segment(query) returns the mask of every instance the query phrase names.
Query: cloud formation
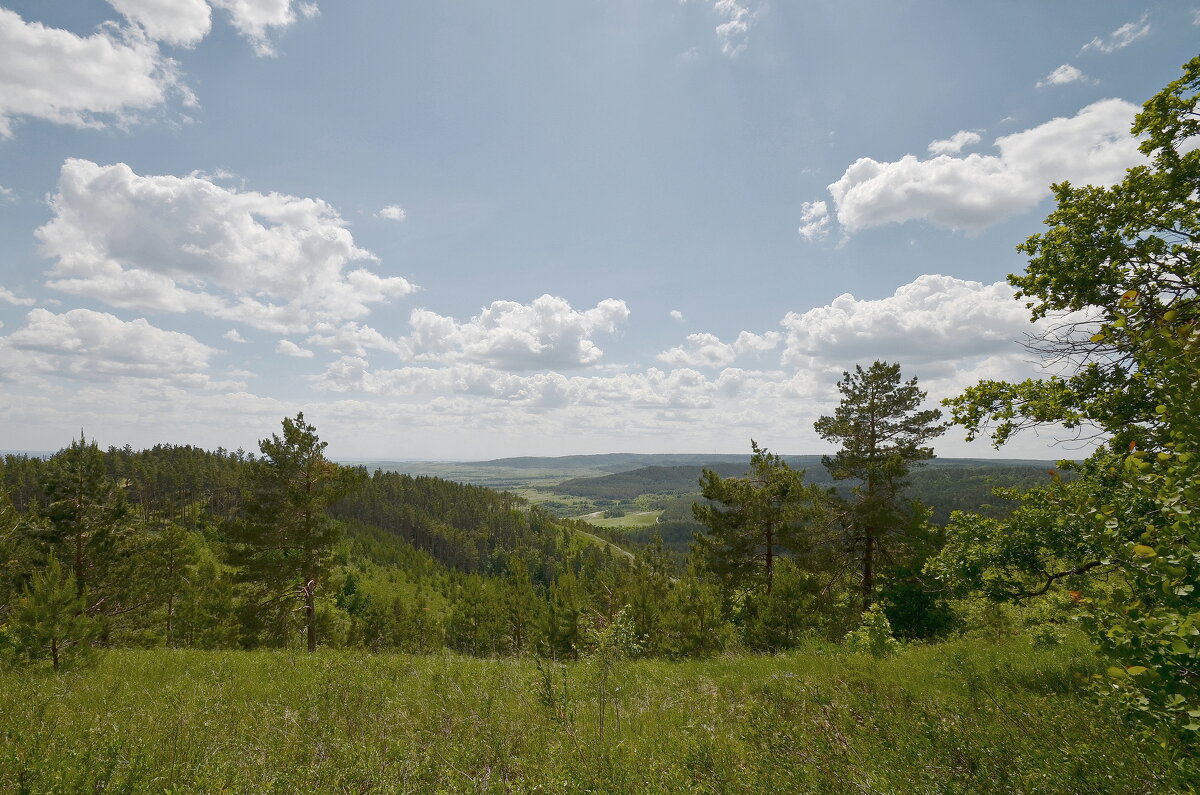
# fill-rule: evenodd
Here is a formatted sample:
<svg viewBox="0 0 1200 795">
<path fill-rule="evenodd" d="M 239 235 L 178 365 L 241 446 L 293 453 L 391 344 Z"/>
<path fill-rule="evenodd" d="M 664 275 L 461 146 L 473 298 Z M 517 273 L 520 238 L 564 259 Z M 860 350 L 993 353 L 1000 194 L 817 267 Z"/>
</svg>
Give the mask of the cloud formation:
<svg viewBox="0 0 1200 795">
<path fill-rule="evenodd" d="M 1079 184 L 1110 185 L 1122 180 L 1126 169 L 1145 161 L 1129 131 L 1137 107 L 1120 99 L 1105 99 L 1089 105 L 1070 118 L 1059 117 L 1031 129 L 998 138 L 994 143 L 999 155 L 970 154 L 958 157 L 942 154 L 923 161 L 909 154 L 894 162 L 881 162 L 864 157 L 849 166 L 840 179 L 828 186 L 835 204 L 837 221 L 850 233 L 890 223 L 923 220 L 939 227 L 974 232 L 1032 208 L 1050 195 L 1049 184 L 1066 180 Z"/>
<path fill-rule="evenodd" d="M 16 13 L 0 6 L 0 138 L 11 137 L 13 119 L 23 116 L 80 127 L 101 127 L 111 123 L 121 123 L 164 104 L 174 92 L 182 96 L 186 102 L 194 101 L 189 91 L 181 84 L 176 63 L 159 52 L 157 45 L 137 29 L 123 29 L 111 23 L 102 25 L 95 34 L 85 37 L 34 22 L 28 24 Z"/>
<path fill-rule="evenodd" d="M 1148 11 L 1136 21 L 1123 24 L 1106 37 L 1096 37 L 1082 47 L 1081 51 L 1095 50 L 1107 54 L 1123 49 L 1138 40 L 1148 36 L 1151 31 L 1151 24 L 1148 20 Z"/>
<path fill-rule="evenodd" d="M 715 0 L 714 9 L 726 20 L 716 27 L 715 31 L 721 44 L 722 53 L 730 57 L 735 57 L 746 48 L 752 15 L 748 8 L 740 4 L 735 0 Z"/>
<path fill-rule="evenodd" d="M 369 349 L 401 354 L 407 351 L 400 342 L 388 338 L 374 328 L 351 321 L 338 326 L 327 323 L 318 324 L 316 328 L 317 333 L 309 337 L 307 342 L 339 353 L 364 356 Z"/>
<path fill-rule="evenodd" d="M 193 311 L 279 333 L 307 332 L 318 322 L 337 323 L 367 315 L 371 306 L 413 292 L 415 287 L 402 277 L 382 277 L 363 268 L 346 270 L 353 263 L 377 259 L 356 245 L 340 214 L 322 200 L 225 188 L 199 176 L 139 176 L 124 164 L 101 166 L 86 160 L 70 159 L 62 166 L 57 193 L 50 201 L 54 217 L 36 231 L 43 255 L 54 260 L 49 287 L 93 298 L 117 307 L 164 312 Z"/>
<path fill-rule="evenodd" d="M 407 216 L 406 210 L 398 205 L 388 205 L 379 210 L 376 215 L 381 218 L 398 221 L 402 221 L 406 220 Z"/>
<path fill-rule="evenodd" d="M 834 363 L 845 369 L 855 362 L 882 359 L 905 362 L 953 362 L 960 359 L 1014 351 L 1016 342 L 1035 329 L 1029 322 L 1027 310 L 1014 297 L 1014 291 L 1005 281 L 988 285 L 941 275 L 924 275 L 897 289 L 890 297 L 874 300 L 860 300 L 847 293 L 822 306 L 800 313 L 788 313 L 782 321 L 786 334 L 783 363 L 806 368 L 815 361 Z"/>
<path fill-rule="evenodd" d="M 301 358 L 311 358 L 315 355 L 313 351 L 303 348 L 287 339 L 278 341 L 276 348 L 276 352 L 290 357 Z"/>
<path fill-rule="evenodd" d="M 194 386 L 206 385 L 209 360 L 216 351 L 184 333 L 162 330 L 141 319 L 125 322 L 111 314 L 76 308 L 59 315 L 44 309 L 33 309 L 28 313 L 23 327 L 0 339 L 0 361 L 10 373 L 33 373 L 93 381 L 115 378 L 171 379 Z"/>
<path fill-rule="evenodd" d="M 221 9 L 237 32 L 250 42 L 259 56 L 274 55 L 271 33 L 293 25 L 298 16 L 311 17 L 318 13 L 316 4 L 293 0 L 108 0 L 109 4 L 132 24 L 138 26 L 149 38 L 184 47 L 193 47 L 209 34 L 212 23 L 212 8 Z"/>
<path fill-rule="evenodd" d="M 743 354 L 764 352 L 777 347 L 782 337 L 779 332 L 772 331 L 759 335 L 743 330 L 732 344 L 723 342 L 717 336 L 709 333 L 696 333 L 688 335 L 684 344 L 658 354 L 657 359 L 669 365 L 680 367 L 703 367 L 716 368 L 729 366 Z"/>
<path fill-rule="evenodd" d="M 34 299 L 30 298 L 23 298 L 19 297 L 10 290 L 0 285 L 0 301 L 16 305 L 21 305 L 28 306 L 35 303 Z"/>
<path fill-rule="evenodd" d="M 315 17 L 319 12 L 315 3 L 292 0 L 210 0 L 213 6 L 229 13 L 232 26 L 250 42 L 259 56 L 268 56 L 276 53 L 271 38 L 272 30 L 286 28 L 295 22 L 298 14 L 306 18 Z"/>
<path fill-rule="evenodd" d="M 207 36 L 211 28 L 211 10 L 206 0 L 108 0 L 109 4 L 131 23 L 139 25 L 150 38 L 185 47 L 193 47 Z"/>
<path fill-rule="evenodd" d="M 605 299 L 589 310 L 575 310 L 566 299 L 546 294 L 526 305 L 511 301 L 495 301 L 465 323 L 424 309 L 413 310 L 410 317 L 412 333 L 401 341 L 405 357 L 420 361 L 470 361 L 508 371 L 581 368 L 597 363 L 604 353 L 591 339 L 596 333 L 613 333 L 631 314 L 623 300 Z"/>
<path fill-rule="evenodd" d="M 815 201 L 811 202 L 804 202 L 801 209 L 801 222 L 797 232 L 806 240 L 812 242 L 825 238 L 828 233 L 830 222 L 827 203 L 823 201 Z"/>
<path fill-rule="evenodd" d="M 936 140 L 928 145 L 927 150 L 934 155 L 941 155 L 958 154 L 966 147 L 979 143 L 981 138 L 978 132 L 961 130 L 948 139 Z"/>
<path fill-rule="evenodd" d="M 1049 73 L 1046 77 L 1036 83 L 1036 87 L 1041 88 L 1049 86 L 1062 85 L 1086 80 L 1085 76 L 1082 71 L 1070 64 L 1063 64 Z"/>
</svg>

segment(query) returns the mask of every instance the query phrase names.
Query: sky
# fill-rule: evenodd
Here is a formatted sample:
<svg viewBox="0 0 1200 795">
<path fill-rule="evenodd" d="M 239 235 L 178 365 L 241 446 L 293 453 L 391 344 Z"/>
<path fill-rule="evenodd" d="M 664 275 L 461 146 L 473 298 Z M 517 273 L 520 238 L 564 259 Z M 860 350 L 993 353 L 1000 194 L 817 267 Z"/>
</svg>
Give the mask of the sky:
<svg viewBox="0 0 1200 795">
<path fill-rule="evenodd" d="M 748 452 L 750 438 L 782 454 L 829 452 L 811 424 L 836 406 L 841 372 L 877 359 L 900 363 L 935 403 L 984 378 L 1026 379 L 1042 372 L 1018 341 L 1038 331 L 1004 279 L 1025 266 L 1014 246 L 1044 228 L 1053 181 L 1112 185 L 1143 158 L 1128 130 L 1139 107 L 1198 53 L 1200 7 L 1184 2 L 845 0 L 574 0 L 399 2 L 376 0 L 0 0 L 0 450 L 56 450 L 83 432 L 103 445 L 172 443 L 248 450 L 301 410 L 338 458 L 461 459 L 616 452 Z M 997 451 L 953 428 L 935 444 L 939 456 L 1076 457 L 1078 449 L 1050 431 L 1023 435 Z"/>
</svg>

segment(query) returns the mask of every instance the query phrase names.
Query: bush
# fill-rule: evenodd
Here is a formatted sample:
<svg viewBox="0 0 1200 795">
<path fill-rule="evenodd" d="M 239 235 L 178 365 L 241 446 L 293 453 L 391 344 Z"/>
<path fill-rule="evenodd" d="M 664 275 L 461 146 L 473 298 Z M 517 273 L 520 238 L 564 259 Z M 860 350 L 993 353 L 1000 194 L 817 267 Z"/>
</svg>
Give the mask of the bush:
<svg viewBox="0 0 1200 795">
<path fill-rule="evenodd" d="M 879 657 L 890 656 L 901 649 L 901 644 L 895 638 L 885 612 L 879 604 L 875 604 L 863 614 L 862 624 L 859 628 L 848 633 L 846 637 L 846 644 L 853 651 Z"/>
</svg>

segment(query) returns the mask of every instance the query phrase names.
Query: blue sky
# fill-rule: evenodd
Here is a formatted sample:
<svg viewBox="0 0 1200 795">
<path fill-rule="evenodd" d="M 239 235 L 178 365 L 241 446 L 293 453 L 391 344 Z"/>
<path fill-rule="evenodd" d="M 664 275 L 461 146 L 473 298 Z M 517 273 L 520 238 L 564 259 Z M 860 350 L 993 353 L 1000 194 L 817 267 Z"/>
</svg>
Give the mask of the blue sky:
<svg viewBox="0 0 1200 795">
<path fill-rule="evenodd" d="M 1024 265 L 1013 246 L 1041 228 L 1053 180 L 1110 184 L 1141 159 L 1127 130 L 1137 107 L 1195 55 L 1200 11 L 1187 3 L 757 2 L 753 0 L 607 0 L 603 2 L 300 2 L 289 0 L 0 0 L 0 449 L 57 449 L 82 428 L 102 444 L 173 442 L 250 449 L 284 417 L 303 409 L 338 457 L 463 458 L 608 452 L 744 452 L 751 437 L 782 453 L 824 452 L 811 421 L 833 408 L 841 370 L 879 358 L 900 362 L 938 400 L 983 377 L 1024 378 L 1037 372 L 1015 340 L 1034 330 L 1002 279 Z M 1073 454 L 1042 433 L 1013 441 L 999 455 L 1051 457 Z M 953 428 L 937 446 L 941 455 L 996 455 Z"/>
</svg>

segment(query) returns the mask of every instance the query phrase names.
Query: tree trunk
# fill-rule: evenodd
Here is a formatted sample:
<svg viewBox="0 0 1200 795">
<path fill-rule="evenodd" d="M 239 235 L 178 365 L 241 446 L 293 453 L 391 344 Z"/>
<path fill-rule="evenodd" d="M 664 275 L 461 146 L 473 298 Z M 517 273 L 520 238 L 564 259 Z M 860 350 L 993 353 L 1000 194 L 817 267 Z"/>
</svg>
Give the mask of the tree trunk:
<svg viewBox="0 0 1200 795">
<path fill-rule="evenodd" d="M 174 594 L 172 593 L 168 598 L 166 612 L 166 632 L 165 643 L 167 647 L 171 647 L 172 643 L 172 628 L 173 608 Z"/>
<path fill-rule="evenodd" d="M 315 580 L 309 580 L 306 584 L 304 589 L 305 595 L 305 605 L 306 625 L 307 647 L 307 652 L 315 652 L 316 648 L 315 609 L 315 592 L 316 584 Z"/>
<path fill-rule="evenodd" d="M 773 528 L 769 524 L 766 531 L 766 556 L 765 560 L 766 578 L 766 592 L 769 597 L 771 593 L 773 578 L 773 560 L 774 556 L 773 547 Z"/>
<path fill-rule="evenodd" d="M 862 609 L 864 613 L 870 609 L 874 587 L 874 547 L 876 532 L 874 527 L 870 526 L 878 517 L 878 503 L 876 497 L 876 486 L 873 472 L 868 471 L 867 480 L 867 493 L 868 507 L 871 512 L 868 516 L 868 526 L 864 528 L 863 583 L 863 602 Z M 875 448 L 874 438 L 872 438 L 871 449 L 873 456 Z"/>
<path fill-rule="evenodd" d="M 51 638 L 51 644 L 52 660 L 53 670 L 57 672 L 60 666 L 59 647 L 57 638 Z"/>
<path fill-rule="evenodd" d="M 863 566 L 863 613 L 870 609 L 874 587 L 874 530 L 868 527 L 865 531 Z"/>
</svg>

